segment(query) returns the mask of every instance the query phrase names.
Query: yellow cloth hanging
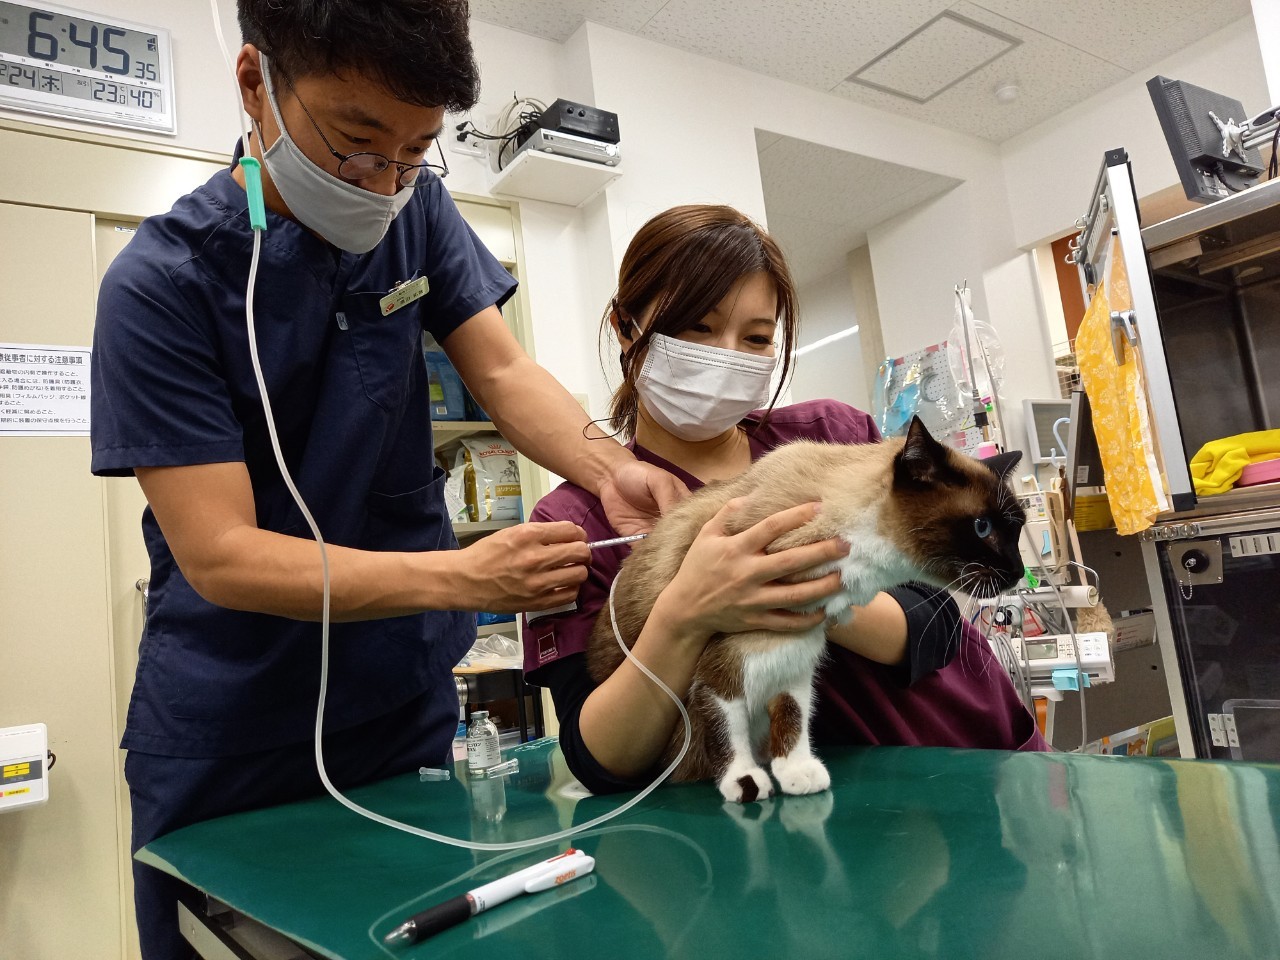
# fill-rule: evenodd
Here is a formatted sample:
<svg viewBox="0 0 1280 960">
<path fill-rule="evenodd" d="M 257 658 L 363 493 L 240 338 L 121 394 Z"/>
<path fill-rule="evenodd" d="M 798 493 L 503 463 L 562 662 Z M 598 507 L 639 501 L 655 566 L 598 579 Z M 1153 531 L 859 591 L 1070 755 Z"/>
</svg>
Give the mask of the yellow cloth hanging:
<svg viewBox="0 0 1280 960">
<path fill-rule="evenodd" d="M 1280 429 L 1272 429 L 1217 439 L 1204 444 L 1192 459 L 1190 465 L 1193 484 L 1197 495 L 1217 494 L 1230 490 L 1239 479 L 1244 468 L 1250 464 L 1280 458 Z"/>
<path fill-rule="evenodd" d="M 1149 528 L 1157 515 L 1168 509 L 1147 412 L 1147 401 L 1136 350 L 1125 338 L 1123 346 L 1124 362 L 1117 365 L 1111 335 L 1111 310 L 1128 310 L 1131 302 L 1119 246 L 1115 244 L 1111 250 L 1113 298 L 1109 298 L 1105 281 L 1099 283 L 1076 336 L 1075 349 L 1082 381 L 1090 402 L 1108 498 L 1117 531 L 1124 536 Z"/>
</svg>

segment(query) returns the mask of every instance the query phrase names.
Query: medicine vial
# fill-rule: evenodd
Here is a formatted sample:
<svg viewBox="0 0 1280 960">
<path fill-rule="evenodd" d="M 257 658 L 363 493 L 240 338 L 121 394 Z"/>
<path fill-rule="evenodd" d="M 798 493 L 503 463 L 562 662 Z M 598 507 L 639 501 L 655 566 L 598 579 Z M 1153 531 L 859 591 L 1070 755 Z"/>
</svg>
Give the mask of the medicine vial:
<svg viewBox="0 0 1280 960">
<path fill-rule="evenodd" d="M 466 739 L 468 772 L 472 777 L 485 778 L 487 769 L 501 762 L 498 730 L 490 719 L 487 711 L 476 711 L 472 713 Z"/>
</svg>

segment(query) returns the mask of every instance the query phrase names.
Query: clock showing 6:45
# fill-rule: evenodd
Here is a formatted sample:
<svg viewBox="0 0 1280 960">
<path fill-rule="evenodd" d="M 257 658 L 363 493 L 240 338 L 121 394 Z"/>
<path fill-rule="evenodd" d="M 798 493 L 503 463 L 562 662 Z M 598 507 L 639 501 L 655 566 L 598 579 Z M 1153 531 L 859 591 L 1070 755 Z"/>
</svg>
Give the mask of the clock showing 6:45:
<svg viewBox="0 0 1280 960">
<path fill-rule="evenodd" d="M 0 0 L 0 106 L 33 113 L 169 134 L 177 132 L 169 31 L 48 4 L 33 5 Z"/>
</svg>

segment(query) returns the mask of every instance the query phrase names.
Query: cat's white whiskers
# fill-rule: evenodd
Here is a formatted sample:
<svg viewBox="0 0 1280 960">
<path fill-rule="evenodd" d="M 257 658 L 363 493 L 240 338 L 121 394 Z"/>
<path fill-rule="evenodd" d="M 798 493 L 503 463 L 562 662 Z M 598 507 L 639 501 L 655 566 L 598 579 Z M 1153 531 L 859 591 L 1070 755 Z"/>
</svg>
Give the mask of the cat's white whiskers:
<svg viewBox="0 0 1280 960">
<path fill-rule="evenodd" d="M 970 673 L 966 658 L 966 639 L 965 626 L 976 603 L 970 595 L 961 608 L 959 620 L 956 625 L 954 641 L 957 645 L 957 656 L 962 674 Z M 949 637 L 948 648 L 953 640 Z"/>
<path fill-rule="evenodd" d="M 961 578 L 957 577 L 944 586 L 934 588 L 936 592 L 941 592 L 948 591 L 959 582 Z M 904 612 L 909 612 L 914 610 L 921 606 L 931 602 L 932 596 L 913 604 L 909 607 L 905 608 Z"/>
<path fill-rule="evenodd" d="M 927 622 L 921 633 L 920 640 L 928 631 L 928 629 L 945 608 L 945 603 L 939 605 Z"/>
<path fill-rule="evenodd" d="M 980 676 L 985 677 L 990 665 L 990 657 L 983 658 L 982 670 Z M 975 633 L 978 634 L 980 642 L 988 645 L 988 651 L 990 641 L 979 631 L 975 628 Z M 981 602 L 975 598 L 974 604 L 975 612 L 980 611 L 982 606 Z M 976 652 L 973 654 L 976 656 Z"/>
<path fill-rule="evenodd" d="M 966 590 L 966 601 L 962 621 L 956 631 L 956 643 L 960 645 L 956 652 L 960 659 L 960 668 L 962 672 L 969 665 L 965 663 L 965 636 L 964 623 L 969 621 L 969 617 L 974 615 L 980 608 L 979 597 L 971 590 Z M 969 577 L 978 577 L 977 573 L 970 573 Z M 969 673 L 972 675 L 972 668 Z"/>
<path fill-rule="evenodd" d="M 943 586 L 937 588 L 935 593 L 904 609 L 904 613 L 909 613 L 919 607 L 933 602 L 938 593 L 948 592 L 961 581 L 961 577 L 956 577 Z M 915 645 L 912 651 L 913 659 L 917 658 L 922 650 L 924 638 L 928 631 L 928 627 L 941 611 L 942 607 L 939 607 L 923 629 L 918 632 L 915 638 Z"/>
<path fill-rule="evenodd" d="M 918 655 L 922 648 L 923 640 L 933 623 L 945 608 L 945 603 L 939 605 L 920 632 L 916 639 L 916 654 Z M 943 647 L 942 658 L 945 662 L 950 646 L 949 632 Z M 960 584 L 963 590 L 963 577 L 957 577 L 943 590 L 948 590 L 951 585 Z"/>
<path fill-rule="evenodd" d="M 997 608 L 1004 606 L 1004 594 L 1001 590 L 990 599 L 993 599 Z M 990 667 L 990 658 L 985 663 L 981 677 L 985 677 Z M 982 640 L 990 646 L 990 641 L 985 635 Z M 991 629 L 995 630 L 994 623 Z"/>
<path fill-rule="evenodd" d="M 966 591 L 966 599 L 961 611 L 961 616 L 956 631 L 957 655 L 960 661 L 960 666 L 962 673 L 968 668 L 965 660 L 965 625 L 969 620 L 972 611 L 976 611 L 979 606 L 979 602 L 970 591 Z"/>
</svg>

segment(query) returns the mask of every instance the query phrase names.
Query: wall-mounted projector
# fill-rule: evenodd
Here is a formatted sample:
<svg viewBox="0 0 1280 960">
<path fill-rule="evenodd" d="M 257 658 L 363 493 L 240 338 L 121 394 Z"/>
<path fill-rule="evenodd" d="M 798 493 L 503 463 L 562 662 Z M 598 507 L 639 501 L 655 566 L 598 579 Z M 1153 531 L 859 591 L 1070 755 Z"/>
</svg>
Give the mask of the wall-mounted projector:
<svg viewBox="0 0 1280 960">
<path fill-rule="evenodd" d="M 586 105 L 562 99 L 558 99 L 541 113 L 538 123 L 540 128 L 615 144 L 619 143 L 620 137 L 617 114 Z"/>
<path fill-rule="evenodd" d="M 538 115 L 522 115 L 524 122 L 500 144 L 497 160 L 498 170 L 509 164 L 520 154 L 529 151 L 544 153 L 617 167 L 621 158 L 619 126 L 617 114 L 590 106 L 558 98 Z"/>
<path fill-rule="evenodd" d="M 516 155 L 529 151 L 543 152 L 613 166 L 620 162 L 620 145 L 581 136 L 540 128 L 535 130 L 516 147 Z"/>
</svg>

